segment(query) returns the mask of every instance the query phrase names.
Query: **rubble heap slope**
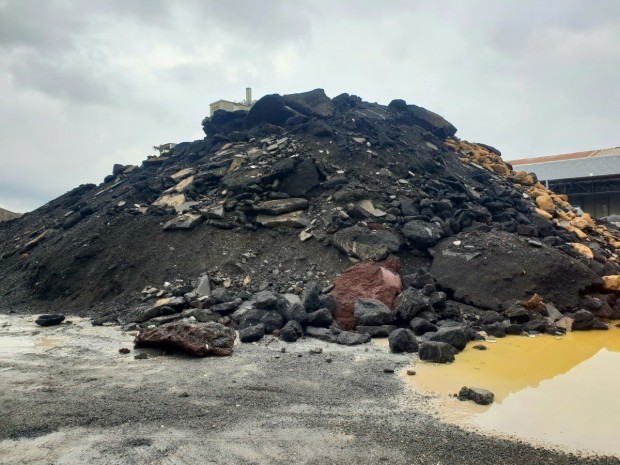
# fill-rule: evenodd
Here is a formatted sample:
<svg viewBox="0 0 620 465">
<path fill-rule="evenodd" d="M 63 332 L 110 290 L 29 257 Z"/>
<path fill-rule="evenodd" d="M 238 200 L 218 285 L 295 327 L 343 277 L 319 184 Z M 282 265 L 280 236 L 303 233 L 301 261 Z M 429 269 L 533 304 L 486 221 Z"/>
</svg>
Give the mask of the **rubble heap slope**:
<svg viewBox="0 0 620 465">
<path fill-rule="evenodd" d="M 101 185 L 84 184 L 19 219 L 0 224 L 0 307 L 25 311 L 57 310 L 92 316 L 110 315 L 127 323 L 130 309 L 149 304 L 149 318 L 165 319 L 188 308 L 209 309 L 220 304 L 227 308 L 210 313 L 213 320 L 259 322 L 262 328 L 248 332 L 248 339 L 266 328 L 279 331 L 288 320 L 301 322 L 286 328 L 291 338 L 308 326 L 350 329 L 366 325 L 373 334 L 387 334 L 397 326 L 410 325 L 414 332 L 433 331 L 450 321 L 492 325 L 544 320 L 547 325 L 583 310 L 597 317 L 620 316 L 618 251 L 620 247 L 618 230 L 572 208 L 565 197 L 546 190 L 532 173 L 515 172 L 495 148 L 456 139 L 456 128 L 438 114 L 399 99 L 382 106 L 345 93 L 331 99 L 318 89 L 301 94 L 263 96 L 249 111 L 217 112 L 202 122 L 206 138 L 178 144 L 167 153 L 145 159 L 141 166 L 116 165 Z M 260 308 L 255 296 L 262 291 L 289 298 L 285 305 L 274 301 Z M 291 318 L 303 293 L 317 302 L 301 302 L 303 316 Z M 152 305 L 155 298 L 186 300 L 178 305 Z M 541 299 L 531 310 L 522 304 L 532 298 Z M 258 308 L 280 316 L 251 313 Z M 360 318 L 383 324 L 360 325 Z"/>
</svg>

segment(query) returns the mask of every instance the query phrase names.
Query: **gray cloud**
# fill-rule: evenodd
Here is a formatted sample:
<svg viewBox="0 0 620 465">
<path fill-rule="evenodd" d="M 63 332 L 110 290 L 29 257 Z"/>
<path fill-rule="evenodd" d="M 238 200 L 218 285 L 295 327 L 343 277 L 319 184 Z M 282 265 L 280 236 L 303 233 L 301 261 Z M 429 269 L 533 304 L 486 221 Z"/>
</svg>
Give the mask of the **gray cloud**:
<svg viewBox="0 0 620 465">
<path fill-rule="evenodd" d="M 322 86 L 332 96 L 346 91 L 383 104 L 401 97 L 444 115 L 458 127 L 460 137 L 494 144 L 509 158 L 576 151 L 617 145 L 620 63 L 620 3 L 614 0 L 599 0 L 595 5 L 583 0 L 500 2 L 492 0 L 447 0 L 443 2 L 394 0 L 388 3 L 371 0 L 330 1 L 174 0 L 101 0 L 93 3 L 74 0 L 0 0 L 0 138 L 5 148 L 0 154 L 0 207 L 33 208 L 83 182 L 99 182 L 115 163 L 139 163 L 156 143 L 201 138 L 200 121 L 208 112 L 208 104 L 219 98 L 242 99 L 244 86 L 251 84 L 256 94 L 297 92 Z"/>
<path fill-rule="evenodd" d="M 11 47 L 28 47 L 46 50 L 63 48 L 72 46 L 72 34 L 77 33 L 84 27 L 84 21 L 80 20 L 78 15 L 67 14 L 70 10 L 60 7 L 60 3 L 54 0 L 45 2 L 26 0 L 1 0 L 0 5 L 0 47 L 4 48 Z"/>
<path fill-rule="evenodd" d="M 36 90 L 45 93 L 52 97 L 81 105 L 90 104 L 103 104 L 117 102 L 123 99 L 128 90 L 125 84 L 123 76 L 111 74 L 104 63 L 75 60 L 69 60 L 62 58 L 47 58 L 36 53 L 19 56 L 21 57 L 11 65 L 12 76 L 17 87 Z"/>
</svg>

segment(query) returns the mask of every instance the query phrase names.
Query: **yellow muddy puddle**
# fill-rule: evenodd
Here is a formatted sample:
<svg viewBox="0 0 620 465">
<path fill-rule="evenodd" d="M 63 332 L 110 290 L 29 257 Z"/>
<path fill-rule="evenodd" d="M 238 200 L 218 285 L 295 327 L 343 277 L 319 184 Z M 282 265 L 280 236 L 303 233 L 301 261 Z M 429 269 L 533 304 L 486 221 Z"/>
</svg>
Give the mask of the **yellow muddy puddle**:
<svg viewBox="0 0 620 465">
<path fill-rule="evenodd" d="M 439 394 L 438 407 L 440 417 L 446 421 L 535 442 L 573 452 L 577 451 L 620 456 L 620 441 L 617 436 L 620 429 L 620 329 L 611 324 L 608 331 L 574 332 L 561 337 L 543 335 L 536 337 L 511 336 L 490 342 L 471 342 L 457 357 L 455 363 L 447 365 L 420 362 L 415 366 L 416 376 L 402 374 L 405 381 L 418 391 Z M 470 402 L 462 402 L 449 395 L 457 393 L 462 386 L 486 388 L 495 394 L 495 402 L 490 406 L 480 406 Z M 478 344 L 485 345 L 488 350 L 483 351 L 472 348 Z"/>
</svg>

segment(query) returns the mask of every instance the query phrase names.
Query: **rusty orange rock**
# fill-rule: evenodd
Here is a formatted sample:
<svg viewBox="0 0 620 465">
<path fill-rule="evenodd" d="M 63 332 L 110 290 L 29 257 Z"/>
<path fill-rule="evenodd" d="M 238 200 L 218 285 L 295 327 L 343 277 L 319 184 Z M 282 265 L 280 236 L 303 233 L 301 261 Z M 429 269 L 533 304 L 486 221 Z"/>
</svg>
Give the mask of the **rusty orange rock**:
<svg viewBox="0 0 620 465">
<path fill-rule="evenodd" d="M 561 223 L 560 225 L 565 229 L 570 232 L 572 232 L 576 234 L 580 240 L 584 240 L 588 237 L 586 233 L 585 233 L 580 229 L 570 224 L 565 224 Z"/>
<path fill-rule="evenodd" d="M 588 222 L 586 218 L 580 217 L 576 217 L 571 220 L 571 224 L 576 227 L 583 230 L 588 228 L 591 226 L 591 222 Z"/>
<path fill-rule="evenodd" d="M 611 275 L 607 276 L 603 276 L 604 283 L 603 287 L 604 289 L 609 291 L 620 292 L 620 275 Z"/>
<path fill-rule="evenodd" d="M 592 250 L 587 246 L 585 244 L 577 243 L 570 243 L 571 246 L 580 253 L 585 256 L 591 259 L 595 258 L 594 257 Z"/>
<path fill-rule="evenodd" d="M 553 215 L 539 208 L 535 208 L 536 212 L 542 217 L 548 219 L 552 219 L 553 217 Z"/>
<path fill-rule="evenodd" d="M 539 208 L 548 212 L 553 212 L 555 208 L 555 205 L 552 198 L 547 194 L 543 194 L 545 195 L 539 195 L 536 199 L 536 203 Z"/>
</svg>

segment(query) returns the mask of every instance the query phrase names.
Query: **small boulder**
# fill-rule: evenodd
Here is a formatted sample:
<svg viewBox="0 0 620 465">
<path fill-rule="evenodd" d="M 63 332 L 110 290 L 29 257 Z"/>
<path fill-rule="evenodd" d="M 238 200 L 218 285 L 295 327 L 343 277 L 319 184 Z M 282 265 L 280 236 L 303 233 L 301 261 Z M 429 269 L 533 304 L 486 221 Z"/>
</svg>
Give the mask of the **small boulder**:
<svg viewBox="0 0 620 465">
<path fill-rule="evenodd" d="M 320 185 L 321 180 L 320 175 L 312 159 L 306 158 L 298 164 L 292 172 L 282 180 L 280 190 L 292 196 L 298 196 L 306 194 L 316 187 Z"/>
<path fill-rule="evenodd" d="M 213 305 L 209 308 L 212 312 L 216 312 L 222 315 L 226 315 L 236 310 L 241 304 L 243 302 L 241 298 L 237 298 L 229 302 L 226 302 Z"/>
<path fill-rule="evenodd" d="M 359 325 L 370 326 L 378 326 L 391 324 L 393 320 L 393 316 L 391 310 L 381 301 L 374 299 L 361 298 L 356 300 L 354 306 L 354 315 Z"/>
<path fill-rule="evenodd" d="M 594 316 L 592 313 L 586 310 L 579 310 L 573 316 L 574 320 L 572 326 L 572 331 L 581 330 L 590 330 L 594 329 L 601 330 L 599 329 L 607 330 L 608 326 L 596 318 Z"/>
<path fill-rule="evenodd" d="M 296 321 L 303 325 L 307 325 L 308 321 L 308 314 L 302 304 L 297 302 L 286 307 L 282 313 L 282 314 L 286 321 Z"/>
<path fill-rule="evenodd" d="M 394 325 L 384 325 L 376 326 L 358 325 L 356 331 L 359 333 L 368 334 L 372 338 L 379 338 L 388 337 L 391 332 L 398 328 Z"/>
<path fill-rule="evenodd" d="M 443 140 L 454 135 L 458 131 L 453 125 L 440 115 L 421 107 L 414 105 L 407 105 L 407 116 L 412 123 L 420 126 L 432 132 L 437 137 Z"/>
<path fill-rule="evenodd" d="M 411 320 L 410 326 L 415 335 L 422 335 L 428 332 L 434 332 L 438 330 L 437 326 L 425 319 L 416 317 Z"/>
<path fill-rule="evenodd" d="M 227 134 L 232 131 L 244 129 L 245 124 L 245 120 L 248 113 L 242 110 L 231 112 L 222 110 L 218 110 L 210 117 L 205 118 L 202 122 L 203 129 L 206 135 L 210 138 L 216 134 Z"/>
<path fill-rule="evenodd" d="M 349 346 L 362 344 L 370 342 L 371 338 L 370 335 L 366 334 L 359 333 L 346 331 L 343 331 L 337 336 L 336 341 L 338 344 L 345 345 Z"/>
<path fill-rule="evenodd" d="M 235 330 L 214 322 L 201 323 L 183 319 L 152 328 L 142 328 L 135 339 L 135 345 L 177 349 L 192 355 L 201 356 L 225 356 L 232 355 L 235 338 Z"/>
<path fill-rule="evenodd" d="M 357 321 L 354 315 L 354 304 L 358 298 L 367 298 L 376 299 L 391 307 L 397 294 L 402 290 L 402 284 L 399 276 L 396 272 L 399 265 L 399 261 L 386 261 L 383 265 L 371 262 L 363 262 L 350 267 L 334 280 L 334 287 L 332 294 L 338 302 L 334 318 L 346 329 L 354 329 L 357 325 Z"/>
<path fill-rule="evenodd" d="M 466 330 L 460 326 L 455 326 L 451 327 L 441 327 L 436 333 L 431 336 L 430 341 L 448 343 L 458 351 L 462 351 L 465 347 L 470 338 Z"/>
<path fill-rule="evenodd" d="M 283 100 L 287 105 L 303 114 L 323 118 L 329 118 L 333 116 L 335 111 L 335 107 L 332 101 L 325 93 L 323 89 L 315 89 L 311 91 L 301 93 L 284 95 Z"/>
<path fill-rule="evenodd" d="M 459 392 L 458 396 L 459 400 L 463 401 L 467 400 L 471 400 L 480 405 L 490 405 L 494 400 L 494 394 L 486 389 L 478 388 L 470 388 L 463 386 Z"/>
<path fill-rule="evenodd" d="M 252 302 L 245 302 L 230 316 L 234 321 L 238 323 L 240 329 L 242 329 L 259 324 L 264 324 L 266 333 L 271 333 L 276 330 L 279 330 L 285 324 L 284 319 L 281 314 L 274 310 L 269 310 L 259 309 L 254 306 Z"/>
<path fill-rule="evenodd" d="M 337 334 L 333 333 L 329 328 L 325 328 L 309 326 L 305 330 L 306 336 L 315 338 L 326 342 L 330 342 L 335 343 L 337 340 Z"/>
<path fill-rule="evenodd" d="M 318 307 L 319 308 L 327 308 L 333 316 L 335 314 L 337 307 L 337 302 L 335 297 L 331 294 L 326 294 L 328 295 L 322 295 L 319 299 L 320 303 Z M 325 292 L 324 289 L 323 292 Z"/>
<path fill-rule="evenodd" d="M 492 337 L 501 338 L 505 337 L 507 333 L 506 328 L 501 322 L 496 322 L 488 325 L 483 325 L 482 328 L 488 335 Z M 529 324 L 534 323 L 532 322 L 523 325 L 522 329 L 526 331 L 530 330 L 528 327 Z M 543 329 L 545 325 L 543 321 Z"/>
<path fill-rule="evenodd" d="M 274 309 L 278 302 L 278 296 L 274 293 L 270 291 L 265 290 L 257 293 L 253 296 L 252 301 L 254 302 L 254 306 L 259 309 Z"/>
<path fill-rule="evenodd" d="M 261 339 L 265 336 L 265 324 L 256 324 L 258 325 L 249 326 L 243 329 L 239 330 L 239 338 L 242 343 L 248 343 L 255 342 Z"/>
<path fill-rule="evenodd" d="M 198 284 L 196 288 L 196 293 L 199 297 L 211 295 L 211 291 L 210 280 L 208 275 L 204 274 L 199 279 Z"/>
<path fill-rule="evenodd" d="M 61 314 L 42 314 L 35 320 L 35 324 L 42 326 L 52 326 L 61 324 L 65 319 L 65 315 Z"/>
<path fill-rule="evenodd" d="M 414 220 L 405 224 L 402 231 L 403 236 L 410 242 L 412 246 L 421 249 L 425 249 L 437 243 L 441 238 L 443 234 L 443 229 L 435 223 L 431 223 L 419 220 Z"/>
<path fill-rule="evenodd" d="M 288 321 L 280 331 L 280 339 L 286 342 L 296 342 L 303 334 L 303 329 L 300 323 L 296 321 L 292 320 Z"/>
<path fill-rule="evenodd" d="M 386 230 L 379 230 L 375 231 L 358 225 L 355 225 L 341 230 L 335 233 L 332 239 L 333 245 L 338 249 L 350 256 L 363 260 L 379 261 L 385 258 L 390 254 L 396 253 L 403 244 L 403 239 L 396 233 Z"/>
<path fill-rule="evenodd" d="M 309 282 L 306 286 L 303 293 L 302 298 L 302 303 L 307 312 L 312 312 L 320 308 L 321 308 L 321 302 L 320 295 L 322 287 L 319 283 L 315 282 Z"/>
<path fill-rule="evenodd" d="M 400 328 L 390 333 L 388 340 L 390 351 L 394 353 L 412 353 L 418 351 L 418 345 L 414 333 L 410 329 Z"/>
<path fill-rule="evenodd" d="M 424 311 L 432 311 L 432 307 L 429 299 L 422 290 L 410 288 L 400 294 L 396 300 L 395 311 L 404 321 L 409 321 Z"/>
<path fill-rule="evenodd" d="M 307 314 L 307 323 L 309 326 L 320 327 L 328 327 L 331 325 L 333 318 L 329 310 L 324 308 L 325 309 L 320 309 L 313 312 Z"/>
<path fill-rule="evenodd" d="M 266 95 L 257 101 L 250 110 L 245 120 L 246 127 L 250 128 L 260 124 L 269 123 L 267 124 L 283 125 L 288 118 L 295 116 L 295 112 L 286 106 L 284 100 L 281 95 L 275 94 Z"/>
<path fill-rule="evenodd" d="M 456 350 L 453 346 L 447 343 L 443 342 L 428 341 L 421 344 L 419 347 L 418 353 L 421 360 L 439 363 L 450 363 L 455 361 L 454 353 Z"/>
</svg>

